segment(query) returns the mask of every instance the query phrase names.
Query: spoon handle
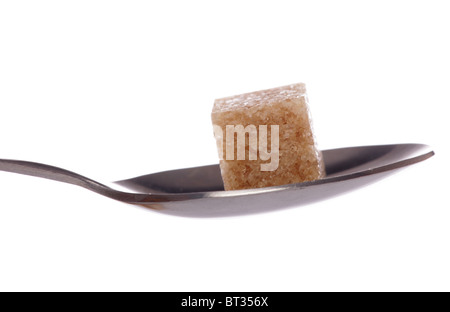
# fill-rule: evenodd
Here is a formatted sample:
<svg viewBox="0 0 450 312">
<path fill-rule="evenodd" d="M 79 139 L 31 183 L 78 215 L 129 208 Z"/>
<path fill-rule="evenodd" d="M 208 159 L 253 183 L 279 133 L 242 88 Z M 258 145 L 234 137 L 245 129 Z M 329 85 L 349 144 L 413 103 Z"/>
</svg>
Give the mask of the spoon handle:
<svg viewBox="0 0 450 312">
<path fill-rule="evenodd" d="M 123 192 L 112 189 L 98 182 L 73 172 L 60 168 L 48 165 L 32 162 L 16 160 L 0 159 L 0 171 L 4 171 L 47 179 L 79 186 L 110 198 L 125 202 L 134 202 L 139 201 L 143 194 L 136 194 Z"/>
<path fill-rule="evenodd" d="M 25 161 L 14 160 L 4 159 L 0 159 L 0 170 L 3 171 L 31 176 L 48 179 L 71 184 L 84 187 L 88 186 L 93 183 L 100 184 L 85 177 L 70 171 L 60 168 L 48 165 L 37 163 Z"/>
</svg>

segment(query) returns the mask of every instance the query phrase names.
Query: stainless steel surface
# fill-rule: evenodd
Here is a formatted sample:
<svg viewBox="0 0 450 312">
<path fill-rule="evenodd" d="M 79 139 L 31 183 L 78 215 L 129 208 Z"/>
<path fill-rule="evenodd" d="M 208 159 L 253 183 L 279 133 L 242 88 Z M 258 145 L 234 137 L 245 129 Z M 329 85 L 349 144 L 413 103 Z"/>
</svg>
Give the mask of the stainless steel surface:
<svg viewBox="0 0 450 312">
<path fill-rule="evenodd" d="M 419 144 L 399 144 L 391 145 L 366 146 L 343 148 L 323 151 L 327 174 L 326 178 L 311 182 L 256 189 L 233 191 L 224 191 L 219 166 L 215 165 L 161 172 L 115 182 L 117 184 L 130 190 L 130 192 L 119 191 L 73 172 L 47 165 L 24 161 L 0 159 L 0 170 L 44 178 L 77 185 L 97 193 L 119 201 L 151 208 L 159 212 L 174 215 L 190 217 L 221 217 L 257 213 L 298 206 L 322 200 L 347 192 L 382 179 L 399 169 L 427 159 L 435 155 L 429 146 Z"/>
</svg>

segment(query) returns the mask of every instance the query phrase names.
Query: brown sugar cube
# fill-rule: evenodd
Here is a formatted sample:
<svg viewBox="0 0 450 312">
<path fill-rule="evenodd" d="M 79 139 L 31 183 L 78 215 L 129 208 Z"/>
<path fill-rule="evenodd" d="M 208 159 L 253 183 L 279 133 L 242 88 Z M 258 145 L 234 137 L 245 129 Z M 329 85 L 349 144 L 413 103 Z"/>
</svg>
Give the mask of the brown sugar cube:
<svg viewBox="0 0 450 312">
<path fill-rule="evenodd" d="M 325 177 L 325 168 L 321 153 L 317 148 L 312 129 L 305 84 L 300 83 L 286 86 L 218 99 L 214 103 L 212 119 L 220 159 L 220 164 L 225 190 L 232 190 L 267 187 L 316 180 Z"/>
</svg>

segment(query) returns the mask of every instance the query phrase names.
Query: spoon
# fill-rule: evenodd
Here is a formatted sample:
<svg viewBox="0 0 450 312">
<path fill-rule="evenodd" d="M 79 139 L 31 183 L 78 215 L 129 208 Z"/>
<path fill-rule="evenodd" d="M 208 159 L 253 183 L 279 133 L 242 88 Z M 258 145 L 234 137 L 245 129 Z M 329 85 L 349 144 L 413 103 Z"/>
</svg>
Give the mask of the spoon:
<svg viewBox="0 0 450 312">
<path fill-rule="evenodd" d="M 320 180 L 309 182 L 263 188 L 232 191 L 224 191 L 219 165 L 214 165 L 183 169 L 151 174 L 121 181 L 113 182 L 131 191 L 129 192 L 120 191 L 70 171 L 47 165 L 24 161 L 0 159 L 0 170 L 54 180 L 77 185 L 110 198 L 127 203 L 148 207 L 158 212 L 185 217 L 219 217 L 241 215 L 271 211 L 303 205 L 322 200 L 356 189 L 384 178 L 401 168 L 426 160 L 435 154 L 430 147 L 422 144 L 396 144 L 342 148 L 322 151 L 327 173 L 326 177 Z"/>
</svg>

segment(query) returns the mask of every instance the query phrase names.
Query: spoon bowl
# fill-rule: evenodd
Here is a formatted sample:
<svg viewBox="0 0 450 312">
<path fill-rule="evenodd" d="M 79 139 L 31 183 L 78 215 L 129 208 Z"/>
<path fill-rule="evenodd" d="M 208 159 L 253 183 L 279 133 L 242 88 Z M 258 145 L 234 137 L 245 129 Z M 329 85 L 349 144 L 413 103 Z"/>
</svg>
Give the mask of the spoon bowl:
<svg viewBox="0 0 450 312">
<path fill-rule="evenodd" d="M 286 185 L 263 188 L 232 191 L 224 191 L 219 165 L 214 165 L 175 170 L 151 174 L 114 182 L 129 191 L 120 191 L 70 171 L 52 166 L 37 163 L 15 160 L 0 159 L 0 170 L 54 180 L 76 185 L 116 200 L 153 209 L 157 212 L 186 217 L 223 217 L 265 212 L 303 205 L 323 200 L 357 189 L 386 177 L 400 169 L 432 157 L 434 153 L 429 146 L 421 144 L 396 144 L 387 145 L 363 146 L 324 150 L 323 155 L 327 174 L 325 178 L 315 181 Z"/>
</svg>

